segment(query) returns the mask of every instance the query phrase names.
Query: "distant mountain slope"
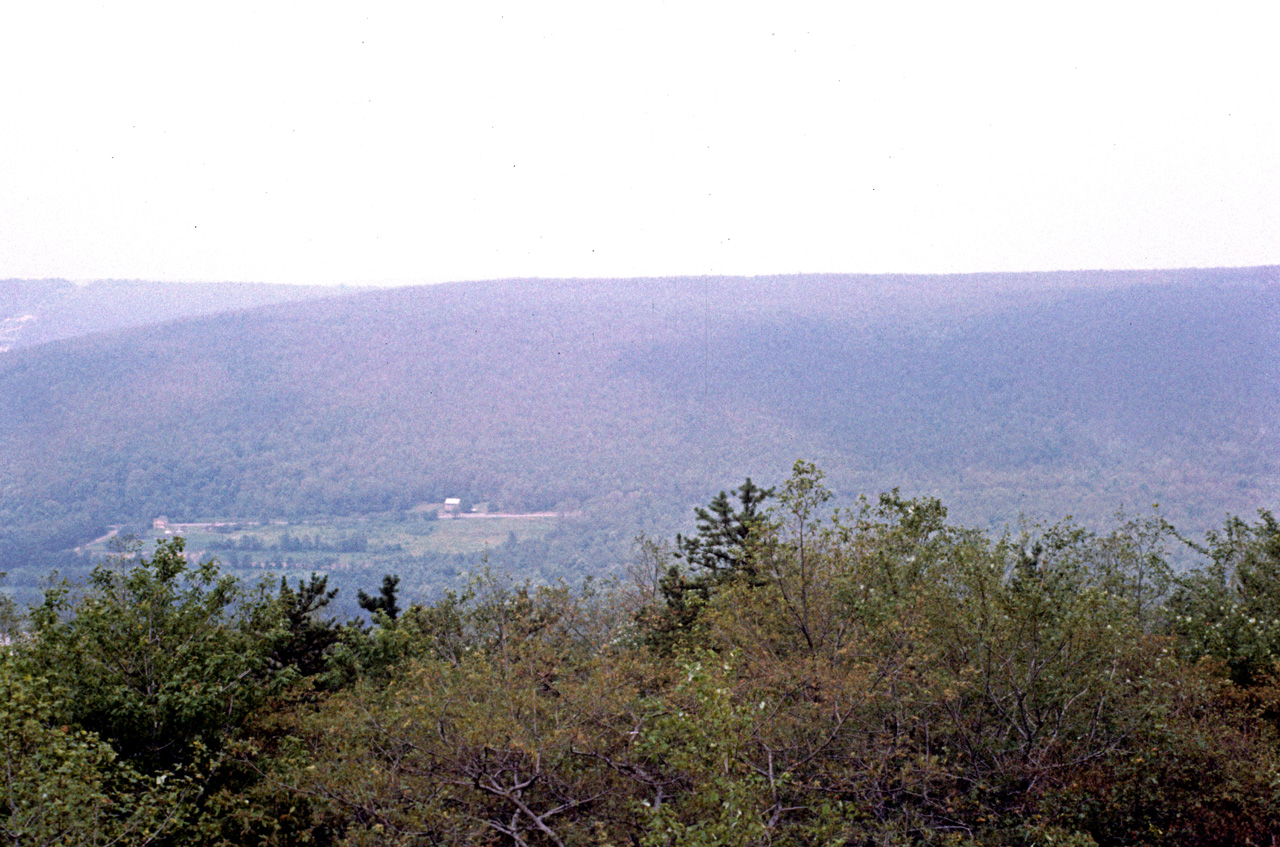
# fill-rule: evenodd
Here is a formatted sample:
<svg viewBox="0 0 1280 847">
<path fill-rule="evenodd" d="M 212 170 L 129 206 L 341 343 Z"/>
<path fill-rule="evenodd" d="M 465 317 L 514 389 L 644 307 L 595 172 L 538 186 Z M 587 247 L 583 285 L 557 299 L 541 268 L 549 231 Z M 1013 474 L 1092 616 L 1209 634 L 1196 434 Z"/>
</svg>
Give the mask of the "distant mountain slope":
<svg viewBox="0 0 1280 847">
<path fill-rule="evenodd" d="M 175 319 L 287 302 L 316 299 L 350 293 L 351 289 L 316 286 L 297 286 L 239 283 L 170 283 L 110 280 L 79 284 L 57 279 L 36 280 L 0 279 L 0 352 L 98 332 L 157 323 Z"/>
<path fill-rule="evenodd" d="M 1159 499 L 1174 519 L 1213 526 L 1226 511 L 1247 513 L 1280 497 L 1280 347 L 1280 285 L 1275 268 L 1218 271 L 893 277 L 834 276 L 586 281 L 523 280 L 386 290 L 192 319 L 16 350 L 0 357 L 0 534 L 58 544 L 103 524 L 167 514 L 174 519 L 339 514 L 405 509 L 457 495 L 505 509 L 585 508 L 588 516 L 624 527 L 637 514 L 668 522 L 745 475 L 778 481 L 797 457 L 815 459 L 845 492 L 903 489 L 943 495 L 963 521 L 1011 521 L 1020 510 L 1093 519 Z"/>
</svg>

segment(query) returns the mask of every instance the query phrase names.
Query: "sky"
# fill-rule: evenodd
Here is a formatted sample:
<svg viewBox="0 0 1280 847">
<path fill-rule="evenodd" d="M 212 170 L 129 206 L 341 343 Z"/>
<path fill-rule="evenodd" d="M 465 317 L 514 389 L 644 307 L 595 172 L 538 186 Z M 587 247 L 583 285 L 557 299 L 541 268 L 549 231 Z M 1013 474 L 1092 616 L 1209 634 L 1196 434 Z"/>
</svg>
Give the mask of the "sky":
<svg viewBox="0 0 1280 847">
<path fill-rule="evenodd" d="M 7 3 L 0 21 L 0 277 L 392 284 L 512 277 L 598 277 L 815 272 L 919 273 L 1280 264 L 1280 103 L 1268 4 L 1066 3 L 485 3 L 124 3 Z"/>
</svg>

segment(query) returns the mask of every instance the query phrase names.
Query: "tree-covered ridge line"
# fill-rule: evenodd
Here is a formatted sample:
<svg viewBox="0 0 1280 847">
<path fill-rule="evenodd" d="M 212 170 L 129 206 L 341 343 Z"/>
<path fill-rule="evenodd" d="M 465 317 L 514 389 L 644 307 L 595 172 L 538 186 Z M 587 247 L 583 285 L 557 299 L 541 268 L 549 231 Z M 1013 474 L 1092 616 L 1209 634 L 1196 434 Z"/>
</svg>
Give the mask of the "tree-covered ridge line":
<svg viewBox="0 0 1280 847">
<path fill-rule="evenodd" d="M 813 276 L 602 281 L 518 280 L 378 291 L 202 318 L 13 350 L 0 360 L 0 563 L 33 578 L 112 524 L 148 522 L 159 513 L 181 520 L 331 517 L 404 513 L 416 504 L 456 496 L 515 511 L 580 510 L 610 538 L 615 562 L 636 530 L 674 535 L 689 508 L 747 471 L 781 477 L 795 454 L 815 456 L 841 494 L 896 486 L 955 502 L 967 524 L 1000 527 L 1026 513 L 1047 516 L 1062 510 L 1098 526 L 1120 505 L 1140 509 L 1156 501 L 1177 524 L 1201 530 L 1274 501 L 1280 490 L 1274 422 L 1280 414 L 1280 353 L 1273 340 L 1280 309 L 1275 268 L 1204 271 L 902 277 Z M 584 555 L 567 554 L 565 573 Z"/>
<path fill-rule="evenodd" d="M 352 293 L 348 287 L 302 286 L 253 283 L 168 283 L 137 280 L 99 280 L 79 284 L 61 279 L 0 279 L 0 353 L 82 336 L 192 317 Z"/>
<path fill-rule="evenodd" d="M 13 844 L 406 845 L 958 844 L 963 845 L 1272 844 L 1280 827 L 1280 524 L 1268 511 L 1189 540 L 1159 516 L 1122 517 L 1109 529 L 1091 532 L 1070 519 L 998 535 L 953 524 L 939 500 L 889 494 L 840 505 L 816 465 L 797 461 L 789 478 L 767 490 L 749 481 L 697 511 L 695 531 L 670 540 L 640 538 L 627 580 L 533 586 L 481 569 L 466 589 L 427 603 L 407 602 L 394 575 L 357 599 L 374 622 L 340 624 L 328 610 L 335 594 L 322 577 L 251 588 L 221 574 L 215 563 L 189 564 L 180 539 L 164 543 L 140 563 L 101 566 L 87 585 L 53 587 L 0 662 L 0 740 L 9 768 L 0 777 L 0 830 Z M 1168 556 L 1186 543 L 1202 558 L 1198 569 L 1174 574 Z"/>
</svg>

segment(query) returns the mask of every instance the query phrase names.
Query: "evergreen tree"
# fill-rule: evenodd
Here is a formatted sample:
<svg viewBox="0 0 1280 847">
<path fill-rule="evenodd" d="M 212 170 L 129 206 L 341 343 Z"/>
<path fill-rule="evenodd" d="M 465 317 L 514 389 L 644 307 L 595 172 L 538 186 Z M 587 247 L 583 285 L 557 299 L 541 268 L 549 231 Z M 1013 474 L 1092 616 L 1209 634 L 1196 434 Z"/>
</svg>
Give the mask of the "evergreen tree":
<svg viewBox="0 0 1280 847">
<path fill-rule="evenodd" d="M 335 618 L 322 619 L 319 614 L 338 595 L 338 589 L 327 590 L 327 576 L 312 574 L 308 582 L 298 581 L 297 590 L 289 587 L 286 577 L 281 579 L 279 601 L 287 634 L 273 654 L 273 659 L 282 667 L 292 666 L 304 676 L 313 676 L 325 670 L 326 652 L 338 641 L 340 632 Z"/>
<path fill-rule="evenodd" d="M 388 574 L 384 576 L 379 596 L 371 596 L 362 590 L 358 591 L 357 598 L 359 606 L 374 615 L 380 611 L 385 613 L 390 620 L 394 621 L 398 616 L 400 611 L 396 595 L 400 577 Z"/>
<path fill-rule="evenodd" d="M 704 508 L 696 508 L 697 534 L 690 537 L 677 535 L 675 558 L 687 562 L 690 571 L 675 563 L 669 566 L 658 587 L 665 604 L 661 609 L 650 609 L 641 613 L 641 622 L 648 632 L 647 641 L 662 652 L 669 652 L 694 631 L 701 611 L 718 587 L 735 578 L 743 577 L 752 582 L 759 580 L 752 550 L 753 540 L 766 523 L 766 515 L 759 509 L 762 503 L 774 495 L 774 488 L 762 489 L 748 477 L 734 493 L 739 505 L 735 511 L 728 493 L 722 491 Z"/>
<path fill-rule="evenodd" d="M 749 547 L 752 537 L 764 523 L 765 516 L 759 509 L 760 505 L 775 494 L 774 488 L 762 489 L 748 477 L 734 493 L 739 502 L 739 508 L 735 511 L 726 492 L 722 491 L 712 500 L 707 508 L 696 507 L 697 534 L 691 537 L 677 535 L 677 558 L 686 560 L 691 566 L 709 575 L 712 581 L 720 580 L 733 573 L 743 573 L 753 577 L 754 569 Z"/>
</svg>

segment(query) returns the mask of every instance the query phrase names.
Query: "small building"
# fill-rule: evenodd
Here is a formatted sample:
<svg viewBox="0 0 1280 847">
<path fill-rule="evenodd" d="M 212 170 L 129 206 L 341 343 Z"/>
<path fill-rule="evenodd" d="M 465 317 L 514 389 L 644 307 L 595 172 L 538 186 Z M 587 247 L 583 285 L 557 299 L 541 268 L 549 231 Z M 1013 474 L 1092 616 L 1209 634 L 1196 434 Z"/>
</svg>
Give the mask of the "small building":
<svg viewBox="0 0 1280 847">
<path fill-rule="evenodd" d="M 169 522 L 167 516 L 162 515 L 157 517 L 153 521 L 153 529 L 156 530 L 167 531 L 169 527 Z"/>
<path fill-rule="evenodd" d="M 438 513 L 438 517 L 453 517 L 460 513 L 461 509 L 461 502 L 460 498 L 445 498 L 443 506 Z"/>
</svg>

